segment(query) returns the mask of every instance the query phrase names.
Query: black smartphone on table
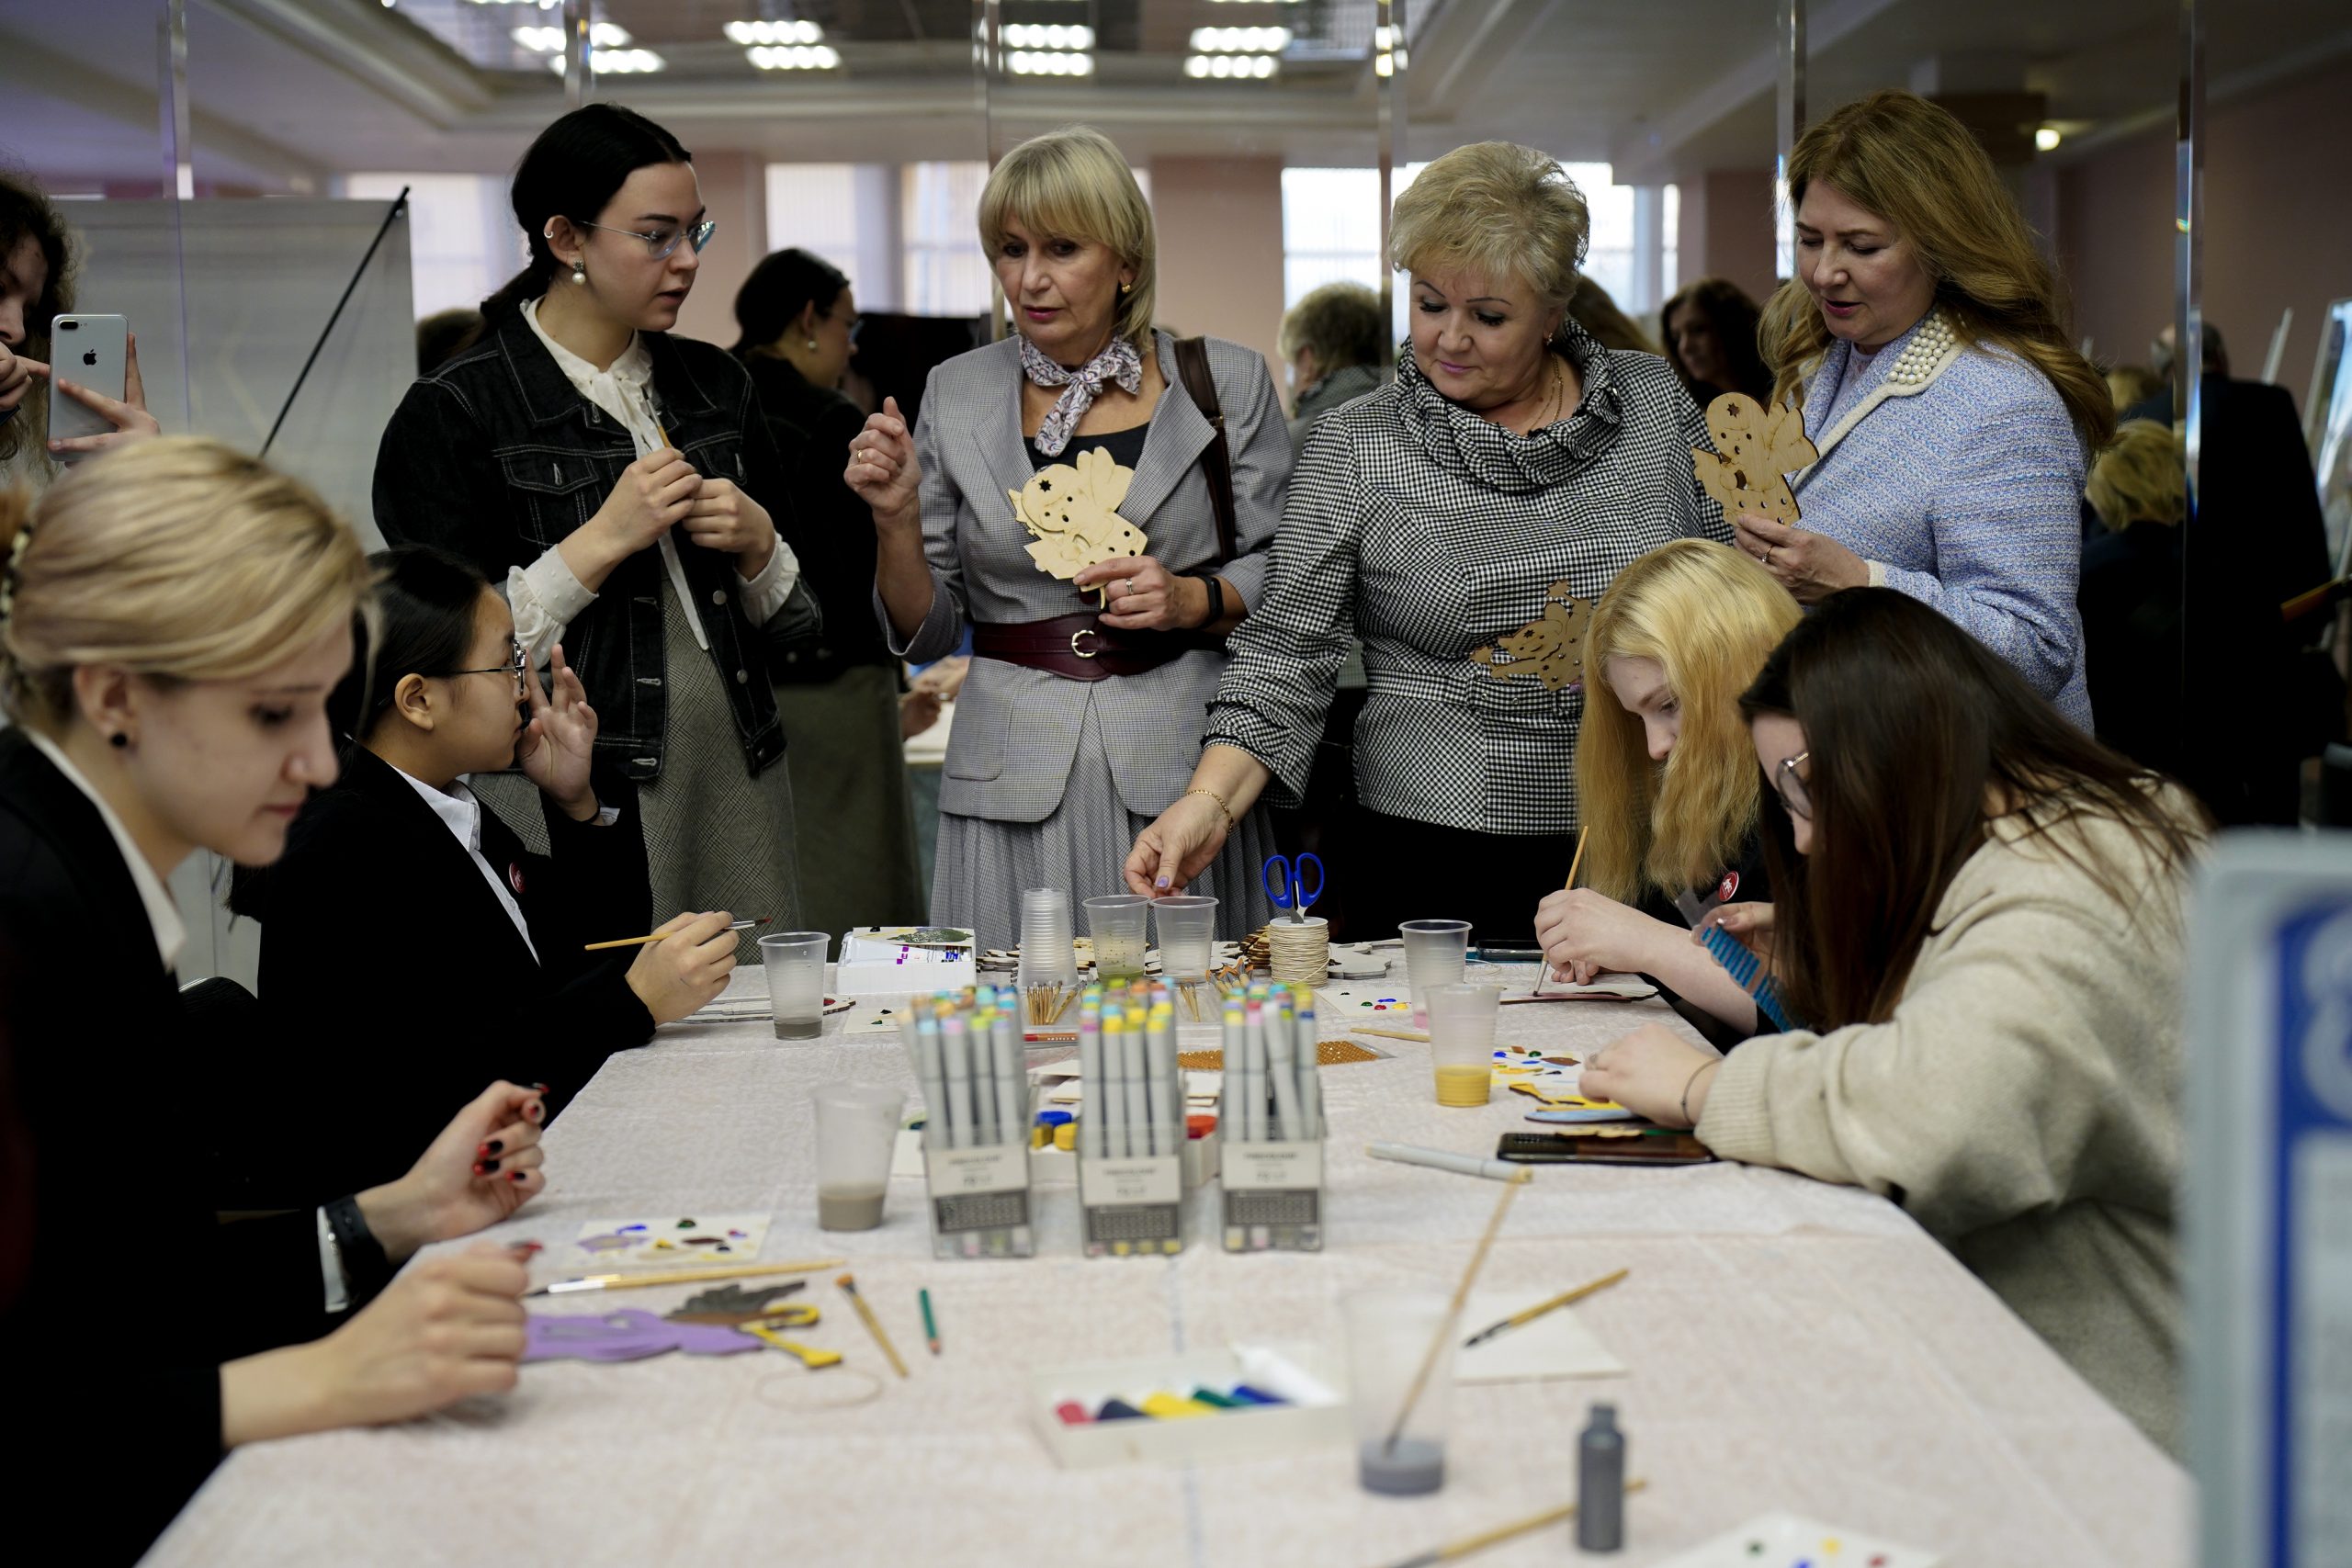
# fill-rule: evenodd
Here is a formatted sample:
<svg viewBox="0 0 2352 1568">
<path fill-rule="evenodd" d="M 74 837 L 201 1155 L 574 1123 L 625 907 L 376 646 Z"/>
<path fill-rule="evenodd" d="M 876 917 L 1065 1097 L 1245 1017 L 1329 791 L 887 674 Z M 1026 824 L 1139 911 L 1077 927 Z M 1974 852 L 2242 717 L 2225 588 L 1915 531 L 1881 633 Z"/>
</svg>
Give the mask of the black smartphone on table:
<svg viewBox="0 0 2352 1568">
<path fill-rule="evenodd" d="M 1497 1158 L 1521 1163 L 1577 1163 L 1641 1166 L 1683 1166 L 1713 1162 L 1716 1156 L 1689 1131 L 1645 1126 L 1632 1128 L 1616 1122 L 1612 1134 L 1600 1132 L 1596 1125 L 1548 1133 L 1504 1133 L 1498 1141 Z"/>
</svg>

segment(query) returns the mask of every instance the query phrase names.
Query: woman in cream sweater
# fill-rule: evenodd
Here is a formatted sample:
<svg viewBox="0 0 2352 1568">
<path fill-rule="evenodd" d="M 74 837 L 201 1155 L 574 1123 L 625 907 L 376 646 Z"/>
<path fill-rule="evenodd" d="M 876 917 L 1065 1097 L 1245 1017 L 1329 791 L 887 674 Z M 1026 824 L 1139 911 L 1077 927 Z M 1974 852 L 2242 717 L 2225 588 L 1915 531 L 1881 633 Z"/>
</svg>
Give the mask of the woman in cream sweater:
<svg viewBox="0 0 2352 1568">
<path fill-rule="evenodd" d="M 1765 813 L 1774 919 L 1759 930 L 1792 1014 L 1815 1027 L 1755 1040 L 1722 1059 L 1652 1026 L 1611 1044 L 1587 1065 L 1583 1091 L 1696 1133 L 1719 1156 L 1869 1188 L 1899 1202 L 2154 1440 L 2177 1451 L 2180 1310 L 2172 1213 L 2180 1157 L 2178 974 L 2183 961 L 2183 889 L 2205 822 L 2184 793 L 2086 739 L 2002 662 L 1934 610 L 1888 589 L 1837 593 L 1782 642 L 1741 705 L 1781 808 Z"/>
</svg>

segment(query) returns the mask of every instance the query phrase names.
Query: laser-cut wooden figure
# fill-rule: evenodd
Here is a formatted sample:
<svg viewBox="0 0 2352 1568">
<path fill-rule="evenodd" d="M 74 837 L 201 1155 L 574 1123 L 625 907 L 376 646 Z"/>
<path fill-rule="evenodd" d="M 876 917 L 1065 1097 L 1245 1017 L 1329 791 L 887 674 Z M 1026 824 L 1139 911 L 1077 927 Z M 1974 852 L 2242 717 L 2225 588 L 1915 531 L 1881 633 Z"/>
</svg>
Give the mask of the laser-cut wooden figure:
<svg viewBox="0 0 2352 1568">
<path fill-rule="evenodd" d="M 1528 676 L 1541 681 L 1549 692 L 1582 685 L 1583 642 L 1591 607 L 1590 602 L 1576 598 L 1570 583 L 1564 581 L 1551 585 L 1542 615 L 1520 629 L 1470 651 L 1469 659 L 1487 667 L 1487 676 L 1498 681 Z"/>
<path fill-rule="evenodd" d="M 1703 491 L 1722 506 L 1726 522 L 1742 513 L 1758 513 L 1793 528 L 1800 521 L 1799 507 L 1784 476 L 1808 468 L 1818 459 L 1817 450 L 1805 434 L 1801 412 L 1784 404 L 1769 411 L 1744 394 L 1734 392 L 1721 395 L 1708 405 L 1706 422 L 1717 451 L 1693 451 L 1694 470 Z"/>
<path fill-rule="evenodd" d="M 1037 470 L 1022 491 L 1009 491 L 1018 519 L 1035 541 L 1025 547 L 1041 570 L 1065 581 L 1072 578 L 1084 568 L 1109 559 L 1147 555 L 1149 546 L 1146 536 L 1115 511 L 1128 491 L 1134 474 L 1099 448 L 1090 448 L 1078 454 L 1075 466 L 1057 463 Z"/>
</svg>

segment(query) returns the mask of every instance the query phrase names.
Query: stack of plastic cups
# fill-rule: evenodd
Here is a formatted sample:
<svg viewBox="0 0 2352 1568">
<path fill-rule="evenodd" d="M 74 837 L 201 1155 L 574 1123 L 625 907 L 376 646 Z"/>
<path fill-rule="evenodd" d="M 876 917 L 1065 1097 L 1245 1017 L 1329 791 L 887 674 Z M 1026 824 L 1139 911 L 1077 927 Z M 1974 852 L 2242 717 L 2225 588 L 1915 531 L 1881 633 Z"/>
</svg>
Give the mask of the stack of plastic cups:
<svg viewBox="0 0 2352 1568">
<path fill-rule="evenodd" d="M 1069 896 L 1064 888 L 1028 889 L 1023 892 L 1021 939 L 1020 980 L 1032 1024 L 1055 1021 L 1079 989 Z"/>
</svg>

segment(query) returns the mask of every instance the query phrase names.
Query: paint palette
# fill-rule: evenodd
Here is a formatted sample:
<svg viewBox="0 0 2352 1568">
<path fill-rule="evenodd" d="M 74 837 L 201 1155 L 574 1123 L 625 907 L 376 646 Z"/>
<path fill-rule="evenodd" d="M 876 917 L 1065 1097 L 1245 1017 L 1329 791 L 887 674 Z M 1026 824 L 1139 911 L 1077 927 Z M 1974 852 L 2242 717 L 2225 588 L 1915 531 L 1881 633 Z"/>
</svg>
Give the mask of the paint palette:
<svg viewBox="0 0 2352 1568">
<path fill-rule="evenodd" d="M 605 1269 L 627 1267 L 680 1269 L 748 1263 L 757 1259 L 771 1221 L 768 1213 L 711 1213 L 590 1220 L 581 1225 L 569 1262 L 591 1264 Z"/>
<path fill-rule="evenodd" d="M 1849 1531 L 1786 1512 L 1768 1513 L 1660 1564 L 1658 1568 L 1937 1568 L 1942 1560 L 1934 1553 Z"/>
</svg>

